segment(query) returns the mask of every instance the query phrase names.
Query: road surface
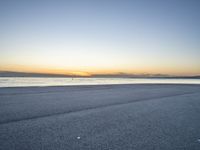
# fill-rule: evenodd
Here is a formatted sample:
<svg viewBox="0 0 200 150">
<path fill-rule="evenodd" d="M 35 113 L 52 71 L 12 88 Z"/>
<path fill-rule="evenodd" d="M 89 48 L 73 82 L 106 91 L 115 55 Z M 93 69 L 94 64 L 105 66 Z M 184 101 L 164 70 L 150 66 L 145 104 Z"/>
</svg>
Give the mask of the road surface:
<svg viewBox="0 0 200 150">
<path fill-rule="evenodd" d="M 200 150 L 200 85 L 150 84 L 141 84 L 139 85 L 106 85 L 50 87 L 36 87 L 0 88 L 0 150 Z"/>
</svg>

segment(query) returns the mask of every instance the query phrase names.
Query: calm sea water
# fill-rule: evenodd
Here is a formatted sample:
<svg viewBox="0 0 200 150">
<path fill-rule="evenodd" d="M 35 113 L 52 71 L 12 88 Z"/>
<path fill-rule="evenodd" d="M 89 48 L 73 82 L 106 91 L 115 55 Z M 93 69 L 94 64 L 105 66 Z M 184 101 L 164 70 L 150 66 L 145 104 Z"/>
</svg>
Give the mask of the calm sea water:
<svg viewBox="0 0 200 150">
<path fill-rule="evenodd" d="M 32 86 L 53 86 L 72 85 L 91 85 L 110 84 L 134 84 L 153 83 L 168 83 L 177 84 L 175 83 L 184 84 L 200 84 L 200 79 L 162 79 L 156 78 L 152 79 L 138 78 L 95 78 L 42 78 L 34 77 L 36 78 L 24 77 L 10 77 L 6 78 L 4 77 L 0 77 L 0 87 L 13 87 Z"/>
</svg>

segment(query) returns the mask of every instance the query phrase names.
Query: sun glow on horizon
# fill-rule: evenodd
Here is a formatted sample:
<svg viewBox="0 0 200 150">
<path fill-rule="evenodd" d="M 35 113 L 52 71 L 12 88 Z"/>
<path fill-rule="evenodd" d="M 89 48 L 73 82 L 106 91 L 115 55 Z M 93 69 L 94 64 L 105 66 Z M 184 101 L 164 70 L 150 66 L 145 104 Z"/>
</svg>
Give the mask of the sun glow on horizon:
<svg viewBox="0 0 200 150">
<path fill-rule="evenodd" d="M 72 70 L 74 69 L 57 68 L 53 68 L 34 66 L 15 65 L 5 66 L 1 66 L 0 64 L 0 71 L 10 71 L 19 72 L 36 73 L 53 74 L 58 75 L 62 75 L 77 76 L 90 77 L 94 75 L 113 75 L 128 74 L 132 75 L 153 74 L 174 75 L 183 76 L 187 76 L 200 75 L 198 71 L 198 69 L 196 69 L 197 71 L 195 72 L 193 68 L 190 68 L 191 70 L 187 69 L 187 71 L 185 71 L 185 68 L 179 69 L 181 68 L 173 68 L 171 67 L 167 68 L 160 67 L 162 68 L 142 68 L 136 69 L 138 68 L 132 69 L 126 69 L 126 70 L 114 68 L 106 69 L 107 68 L 101 69 L 98 68 L 94 69 L 93 67 L 91 68 L 79 70 L 77 69 Z"/>
</svg>

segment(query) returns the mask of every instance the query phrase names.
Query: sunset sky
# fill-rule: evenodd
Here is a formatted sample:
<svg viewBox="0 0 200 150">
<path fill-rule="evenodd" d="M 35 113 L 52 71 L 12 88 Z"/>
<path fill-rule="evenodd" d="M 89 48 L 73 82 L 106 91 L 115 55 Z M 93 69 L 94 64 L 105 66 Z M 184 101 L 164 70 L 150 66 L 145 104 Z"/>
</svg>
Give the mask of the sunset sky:
<svg viewBox="0 0 200 150">
<path fill-rule="evenodd" d="M 79 0 L 21 0 L 0 0 L 0 70 L 15 71 L 54 73 L 69 74 L 88 75 L 98 73 L 102 74 L 109 73 L 115 74 L 121 72 L 131 74 L 141 74 L 145 73 L 154 74 L 188 75 L 200 75 L 200 0 Z"/>
</svg>

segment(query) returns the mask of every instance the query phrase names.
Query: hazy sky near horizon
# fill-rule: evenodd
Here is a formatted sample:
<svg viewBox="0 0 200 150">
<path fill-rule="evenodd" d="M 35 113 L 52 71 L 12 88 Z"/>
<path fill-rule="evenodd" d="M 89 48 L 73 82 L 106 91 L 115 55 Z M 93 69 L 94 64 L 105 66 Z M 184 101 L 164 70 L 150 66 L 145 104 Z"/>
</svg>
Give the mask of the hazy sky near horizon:
<svg viewBox="0 0 200 150">
<path fill-rule="evenodd" d="M 200 74 L 200 0 L 79 0 L 1 0 L 0 3 L 0 70 L 24 71 L 35 72 L 70 73 L 80 74 L 105 73 L 115 73 L 119 72 L 132 73 L 155 73 L 185 75 L 195 75 Z"/>
</svg>

